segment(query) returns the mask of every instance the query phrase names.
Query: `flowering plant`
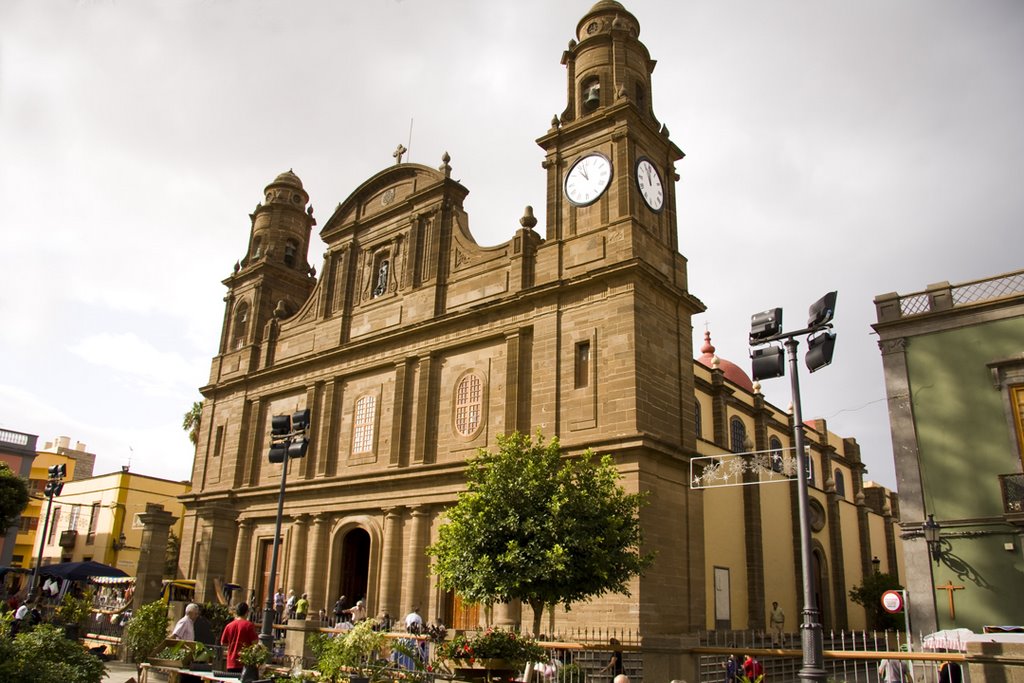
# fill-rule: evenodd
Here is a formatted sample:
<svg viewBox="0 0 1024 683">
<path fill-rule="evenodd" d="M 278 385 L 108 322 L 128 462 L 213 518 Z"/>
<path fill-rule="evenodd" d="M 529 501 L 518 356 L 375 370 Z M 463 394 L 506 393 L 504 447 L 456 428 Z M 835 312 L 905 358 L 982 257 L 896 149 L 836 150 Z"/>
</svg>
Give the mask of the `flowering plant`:
<svg viewBox="0 0 1024 683">
<path fill-rule="evenodd" d="M 470 636 L 459 634 L 437 646 L 436 654 L 440 658 L 456 661 L 467 661 L 471 664 L 477 659 L 500 659 L 516 664 L 522 664 L 531 661 L 546 661 L 548 657 L 546 650 L 534 640 L 511 631 L 490 628 L 480 633 Z"/>
<path fill-rule="evenodd" d="M 243 665 L 250 667 L 258 667 L 266 663 L 269 658 L 269 651 L 262 643 L 258 642 L 249 645 L 240 651 L 239 655 L 239 659 Z"/>
</svg>

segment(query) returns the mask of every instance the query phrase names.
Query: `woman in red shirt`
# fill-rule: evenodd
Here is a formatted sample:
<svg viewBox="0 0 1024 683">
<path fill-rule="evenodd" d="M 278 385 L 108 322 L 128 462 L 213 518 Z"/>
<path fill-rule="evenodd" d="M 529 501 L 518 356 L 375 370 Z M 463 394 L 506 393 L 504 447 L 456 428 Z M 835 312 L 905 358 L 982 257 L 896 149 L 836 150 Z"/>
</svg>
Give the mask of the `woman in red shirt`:
<svg viewBox="0 0 1024 683">
<path fill-rule="evenodd" d="M 227 670 L 233 672 L 242 670 L 242 664 L 239 659 L 239 655 L 244 648 L 258 641 L 258 634 L 255 627 L 246 617 L 249 608 L 247 604 L 243 602 L 236 606 L 236 618 L 225 627 L 221 637 L 221 644 L 227 646 L 226 657 Z"/>
</svg>

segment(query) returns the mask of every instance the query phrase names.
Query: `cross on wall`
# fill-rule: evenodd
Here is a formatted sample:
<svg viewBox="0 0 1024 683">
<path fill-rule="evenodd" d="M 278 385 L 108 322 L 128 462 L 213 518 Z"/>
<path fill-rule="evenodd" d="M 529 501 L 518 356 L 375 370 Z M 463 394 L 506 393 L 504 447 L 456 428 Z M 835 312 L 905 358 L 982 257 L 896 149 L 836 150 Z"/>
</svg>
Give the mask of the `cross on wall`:
<svg viewBox="0 0 1024 683">
<path fill-rule="evenodd" d="M 951 619 L 955 619 L 954 591 L 966 589 L 961 585 L 953 585 L 950 579 L 945 585 L 936 586 L 935 591 L 944 590 L 948 593 L 949 615 Z"/>
</svg>

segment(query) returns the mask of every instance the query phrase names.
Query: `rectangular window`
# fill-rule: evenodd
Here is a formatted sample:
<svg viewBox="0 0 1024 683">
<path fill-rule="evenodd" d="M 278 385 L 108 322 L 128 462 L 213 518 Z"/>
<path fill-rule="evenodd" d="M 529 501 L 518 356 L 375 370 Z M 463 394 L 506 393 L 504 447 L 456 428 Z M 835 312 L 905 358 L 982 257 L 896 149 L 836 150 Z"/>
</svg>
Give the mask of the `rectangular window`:
<svg viewBox="0 0 1024 683">
<path fill-rule="evenodd" d="M 67 529 L 70 530 L 77 530 L 78 522 L 80 517 L 80 513 L 81 505 L 73 505 L 70 512 Z"/>
<path fill-rule="evenodd" d="M 56 535 L 60 520 L 61 508 L 58 506 L 53 508 L 52 517 L 50 521 L 50 525 L 47 540 L 47 545 L 53 545 L 55 541 Z M 45 513 L 45 507 L 44 509 L 44 515 Z"/>
<path fill-rule="evenodd" d="M 100 503 L 95 501 L 91 506 L 90 513 L 88 530 L 86 538 L 86 544 L 91 545 L 94 543 L 98 521 L 98 515 Z"/>
<path fill-rule="evenodd" d="M 584 341 L 576 344 L 575 351 L 575 389 L 584 388 L 589 385 L 590 369 L 590 341 Z"/>
<path fill-rule="evenodd" d="M 223 438 L 224 426 L 222 425 L 217 427 L 215 435 L 215 440 L 213 456 L 216 457 L 220 457 L 222 453 L 223 442 Z"/>
<path fill-rule="evenodd" d="M 1010 393 L 1013 409 L 1017 435 L 1019 451 L 1021 458 L 1024 459 L 1024 385 L 1017 385 L 1010 388 Z"/>
</svg>

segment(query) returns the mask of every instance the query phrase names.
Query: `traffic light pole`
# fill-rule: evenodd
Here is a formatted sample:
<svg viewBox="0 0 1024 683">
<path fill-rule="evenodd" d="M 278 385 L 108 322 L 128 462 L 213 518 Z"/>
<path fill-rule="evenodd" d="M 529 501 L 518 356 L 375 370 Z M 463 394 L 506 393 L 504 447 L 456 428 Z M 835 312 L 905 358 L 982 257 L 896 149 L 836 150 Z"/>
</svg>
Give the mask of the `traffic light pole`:
<svg viewBox="0 0 1024 683">
<path fill-rule="evenodd" d="M 38 556 L 33 570 L 28 598 L 31 599 L 35 595 L 39 570 L 42 560 L 44 545 L 48 536 L 48 532 L 52 509 L 53 501 L 53 495 L 48 496 L 48 504 L 44 522 L 43 533 L 40 538 Z"/>
<path fill-rule="evenodd" d="M 271 563 L 267 593 L 264 610 L 262 628 L 259 638 L 260 642 L 271 652 L 273 651 L 273 643 L 274 639 L 273 632 L 274 618 L 276 614 L 273 603 L 279 552 L 285 489 L 289 458 L 286 457 L 282 464 L 282 473 L 280 486 L 274 537 L 273 542 Z"/>
<path fill-rule="evenodd" d="M 803 586 L 803 604 L 801 628 L 803 664 L 798 674 L 800 680 L 824 683 L 827 677 L 823 664 L 823 631 L 818 607 L 813 588 L 811 535 L 807 468 L 799 383 L 797 353 L 798 341 L 792 336 L 783 343 L 788 352 L 794 419 L 794 439 L 797 461 L 798 511 L 799 510 L 801 563 Z"/>
</svg>

